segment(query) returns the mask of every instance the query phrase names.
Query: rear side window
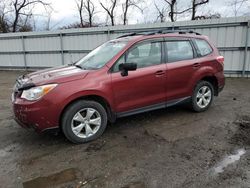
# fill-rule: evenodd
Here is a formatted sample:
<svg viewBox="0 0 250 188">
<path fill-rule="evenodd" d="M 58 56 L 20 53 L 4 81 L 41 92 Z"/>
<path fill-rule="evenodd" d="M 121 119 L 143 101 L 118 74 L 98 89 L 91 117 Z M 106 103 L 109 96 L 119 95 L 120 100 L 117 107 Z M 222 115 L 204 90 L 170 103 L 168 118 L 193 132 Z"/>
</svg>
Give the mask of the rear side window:
<svg viewBox="0 0 250 188">
<path fill-rule="evenodd" d="M 167 54 L 168 62 L 172 62 L 186 60 L 192 59 L 194 56 L 193 49 L 189 41 L 167 41 L 166 44 L 167 50 Z"/>
<path fill-rule="evenodd" d="M 211 47 L 208 43 L 208 42 L 202 39 L 196 39 L 194 40 L 198 49 L 198 54 L 201 56 L 205 56 L 211 53 L 213 52 L 211 51 L 213 51 Z"/>
</svg>

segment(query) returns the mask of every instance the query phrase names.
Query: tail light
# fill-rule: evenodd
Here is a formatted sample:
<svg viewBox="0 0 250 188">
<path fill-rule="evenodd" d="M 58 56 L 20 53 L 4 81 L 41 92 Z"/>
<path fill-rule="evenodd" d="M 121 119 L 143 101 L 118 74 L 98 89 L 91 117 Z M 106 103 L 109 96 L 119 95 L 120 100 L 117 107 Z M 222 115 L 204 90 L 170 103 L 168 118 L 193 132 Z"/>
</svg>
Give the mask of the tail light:
<svg viewBox="0 0 250 188">
<path fill-rule="evenodd" d="M 224 64 L 224 57 L 222 56 L 218 56 L 216 59 L 219 63 Z"/>
<path fill-rule="evenodd" d="M 219 62 L 221 64 L 223 69 L 224 69 L 224 57 L 223 56 L 219 56 L 216 58 L 217 62 Z"/>
</svg>

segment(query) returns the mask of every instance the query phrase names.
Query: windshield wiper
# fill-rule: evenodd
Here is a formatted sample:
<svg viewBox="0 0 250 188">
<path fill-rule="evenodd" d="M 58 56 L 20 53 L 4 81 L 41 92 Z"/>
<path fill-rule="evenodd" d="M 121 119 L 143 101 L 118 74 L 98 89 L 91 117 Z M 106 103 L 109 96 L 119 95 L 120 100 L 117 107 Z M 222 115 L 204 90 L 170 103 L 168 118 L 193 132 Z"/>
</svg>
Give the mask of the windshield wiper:
<svg viewBox="0 0 250 188">
<path fill-rule="evenodd" d="M 81 69 L 86 70 L 85 68 L 81 66 L 74 63 L 68 64 L 70 66 L 74 66 Z"/>
<path fill-rule="evenodd" d="M 75 64 L 72 65 L 76 67 L 78 68 L 83 69 L 84 69 L 82 66 Z"/>
</svg>

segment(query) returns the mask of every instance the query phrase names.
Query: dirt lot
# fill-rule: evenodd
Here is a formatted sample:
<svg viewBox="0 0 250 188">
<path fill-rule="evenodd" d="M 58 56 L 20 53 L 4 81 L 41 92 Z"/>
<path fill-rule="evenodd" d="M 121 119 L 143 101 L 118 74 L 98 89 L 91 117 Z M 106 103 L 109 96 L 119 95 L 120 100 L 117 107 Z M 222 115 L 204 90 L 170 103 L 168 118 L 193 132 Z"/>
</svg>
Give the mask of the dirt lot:
<svg viewBox="0 0 250 188">
<path fill-rule="evenodd" d="M 23 72 L 7 72 L 0 72 L 0 183 L 0 187 L 9 188 L 21 187 L 28 188 L 52 187 L 87 188 L 93 187 L 122 188 L 146 188 L 189 187 L 250 187 L 250 80 L 237 78 L 227 79 L 226 86 L 220 97 L 215 99 L 214 103 L 207 112 L 196 114 L 181 106 L 142 114 L 120 119 L 114 124 L 109 126 L 102 138 L 90 143 L 81 145 L 74 145 L 68 142 L 62 134 L 55 136 L 50 134 L 38 135 L 32 131 L 21 128 L 13 119 L 11 107 L 10 96 L 15 78 Z"/>
</svg>

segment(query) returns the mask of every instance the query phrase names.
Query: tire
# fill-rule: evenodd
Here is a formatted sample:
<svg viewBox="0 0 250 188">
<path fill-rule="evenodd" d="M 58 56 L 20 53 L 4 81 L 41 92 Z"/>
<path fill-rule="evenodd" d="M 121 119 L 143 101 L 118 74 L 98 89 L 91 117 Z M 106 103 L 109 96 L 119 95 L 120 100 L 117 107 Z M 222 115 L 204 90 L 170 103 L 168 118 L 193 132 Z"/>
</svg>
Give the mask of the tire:
<svg viewBox="0 0 250 188">
<path fill-rule="evenodd" d="M 62 130 L 67 139 L 72 142 L 77 144 L 84 143 L 94 140 L 101 136 L 105 130 L 107 125 L 107 113 L 103 106 L 97 102 L 93 101 L 84 100 L 80 100 L 70 105 L 65 111 L 62 118 Z"/>
<path fill-rule="evenodd" d="M 203 81 L 203 80 L 199 82 L 198 81 L 197 85 L 196 85 L 192 95 L 191 102 L 190 106 L 193 111 L 198 112 L 202 112 L 207 110 L 211 105 L 213 101 L 214 95 L 214 89 L 213 85 L 209 82 L 207 81 Z M 210 92 L 210 96 L 209 94 Z"/>
</svg>

